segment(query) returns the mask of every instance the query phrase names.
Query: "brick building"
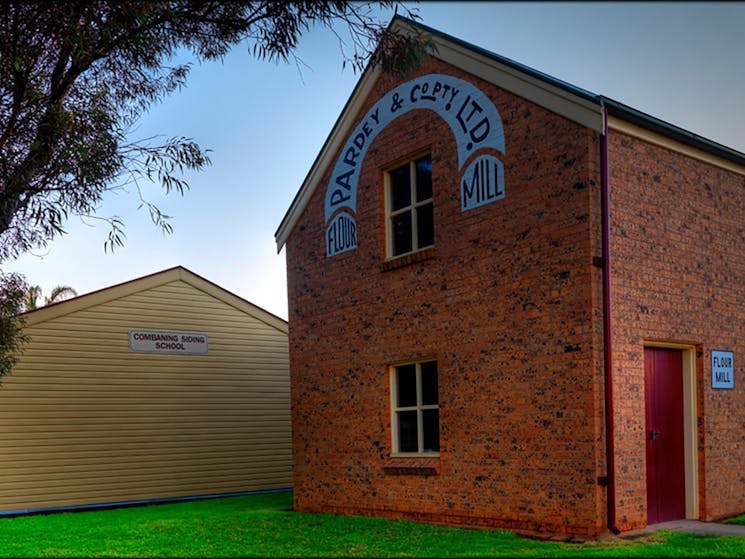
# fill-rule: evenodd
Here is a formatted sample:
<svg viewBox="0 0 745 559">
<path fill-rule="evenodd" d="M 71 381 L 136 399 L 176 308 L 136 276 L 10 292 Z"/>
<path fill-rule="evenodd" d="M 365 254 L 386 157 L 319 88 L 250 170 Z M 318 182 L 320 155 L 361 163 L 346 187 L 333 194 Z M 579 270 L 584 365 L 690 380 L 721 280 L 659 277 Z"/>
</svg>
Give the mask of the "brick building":
<svg viewBox="0 0 745 559">
<path fill-rule="evenodd" d="M 745 345 L 745 155 L 609 99 L 583 90 L 419 24 L 396 17 L 392 24 L 430 34 L 438 50 L 417 70 L 401 79 L 366 70 L 276 233 L 278 247 L 287 247 L 295 506 L 299 510 L 387 516 L 533 532 L 596 535 L 678 518 L 719 519 L 745 511 L 745 383 L 742 379 Z"/>
</svg>

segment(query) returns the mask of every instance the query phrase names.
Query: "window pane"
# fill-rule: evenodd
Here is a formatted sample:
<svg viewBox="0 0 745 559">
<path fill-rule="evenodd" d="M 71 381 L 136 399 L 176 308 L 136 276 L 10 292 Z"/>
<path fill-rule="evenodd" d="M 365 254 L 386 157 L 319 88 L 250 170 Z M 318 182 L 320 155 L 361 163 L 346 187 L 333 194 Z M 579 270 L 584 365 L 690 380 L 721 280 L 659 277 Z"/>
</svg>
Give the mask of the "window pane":
<svg viewBox="0 0 745 559">
<path fill-rule="evenodd" d="M 393 240 L 393 254 L 396 255 L 407 253 L 412 251 L 412 216 L 410 212 L 407 211 L 392 218 Z"/>
<path fill-rule="evenodd" d="M 417 411 L 405 411 L 397 413 L 398 421 L 398 434 L 399 452 L 418 452 L 417 416 Z"/>
<path fill-rule="evenodd" d="M 435 409 L 431 410 L 422 410 L 423 434 L 423 451 L 439 451 L 439 410 Z"/>
<path fill-rule="evenodd" d="M 391 194 L 391 209 L 394 211 L 411 205 L 411 195 L 410 174 L 409 163 L 390 172 Z"/>
<path fill-rule="evenodd" d="M 397 385 L 397 407 L 417 406 L 416 377 L 416 366 L 412 364 L 396 367 Z"/>
<path fill-rule="evenodd" d="M 416 191 L 417 201 L 423 201 L 432 198 L 432 167 L 431 156 L 427 156 L 416 161 Z"/>
<path fill-rule="evenodd" d="M 421 376 L 422 398 L 422 405 L 433 405 L 438 404 L 438 393 L 437 370 L 437 362 L 433 361 L 429 362 L 421 363 Z"/>
<path fill-rule="evenodd" d="M 417 220 L 418 248 L 422 248 L 434 245 L 433 218 L 433 206 L 431 203 L 417 208 Z"/>
</svg>

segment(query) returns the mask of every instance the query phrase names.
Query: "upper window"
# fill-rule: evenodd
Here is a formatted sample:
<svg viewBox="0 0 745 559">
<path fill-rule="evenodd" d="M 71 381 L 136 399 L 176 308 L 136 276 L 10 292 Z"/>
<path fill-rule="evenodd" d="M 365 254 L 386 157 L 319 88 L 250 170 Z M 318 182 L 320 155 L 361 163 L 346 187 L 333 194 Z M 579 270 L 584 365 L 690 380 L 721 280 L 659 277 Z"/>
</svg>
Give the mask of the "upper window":
<svg viewBox="0 0 745 559">
<path fill-rule="evenodd" d="M 392 394 L 393 452 L 398 453 L 410 453 L 415 454 L 438 453 L 440 448 L 439 441 L 439 418 L 437 361 L 428 361 L 395 366 L 392 372 Z"/>
<path fill-rule="evenodd" d="M 390 170 L 387 174 L 388 216 L 387 226 L 388 236 L 388 252 L 391 257 L 414 252 L 433 245 L 434 236 L 432 186 L 432 166 L 431 155 L 427 155 Z"/>
</svg>

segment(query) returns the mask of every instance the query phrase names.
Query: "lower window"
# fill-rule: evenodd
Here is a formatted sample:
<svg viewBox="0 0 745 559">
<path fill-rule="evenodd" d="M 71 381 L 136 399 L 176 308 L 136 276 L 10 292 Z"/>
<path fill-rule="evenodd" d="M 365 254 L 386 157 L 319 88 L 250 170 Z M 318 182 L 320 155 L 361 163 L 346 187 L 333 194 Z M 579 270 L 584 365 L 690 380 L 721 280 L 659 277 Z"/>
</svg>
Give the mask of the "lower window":
<svg viewBox="0 0 745 559">
<path fill-rule="evenodd" d="M 392 420 L 393 430 L 392 437 L 394 453 L 418 455 L 440 453 L 439 435 L 438 371 L 436 361 L 424 361 L 393 366 L 391 375 L 392 391 Z"/>
</svg>

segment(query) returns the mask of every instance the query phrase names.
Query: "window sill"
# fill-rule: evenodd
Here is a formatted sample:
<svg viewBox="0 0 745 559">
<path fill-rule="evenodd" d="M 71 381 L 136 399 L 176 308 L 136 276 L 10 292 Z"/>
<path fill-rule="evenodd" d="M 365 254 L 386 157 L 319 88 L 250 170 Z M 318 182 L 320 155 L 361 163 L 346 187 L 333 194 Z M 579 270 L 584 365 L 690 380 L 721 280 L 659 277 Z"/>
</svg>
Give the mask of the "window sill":
<svg viewBox="0 0 745 559">
<path fill-rule="evenodd" d="M 420 476 L 439 475 L 440 469 L 439 457 L 426 458 L 420 457 L 392 457 L 383 465 L 384 473 L 392 475 L 415 475 Z"/>
<path fill-rule="evenodd" d="M 381 265 L 381 271 L 383 272 L 395 269 L 419 262 L 435 258 L 435 247 L 429 247 L 418 251 L 394 257 L 384 261 Z"/>
</svg>

